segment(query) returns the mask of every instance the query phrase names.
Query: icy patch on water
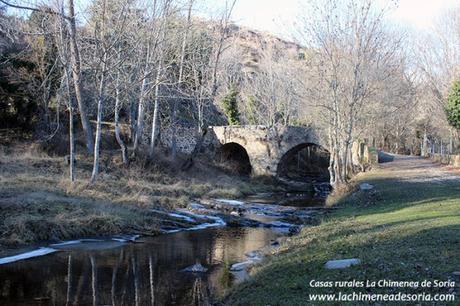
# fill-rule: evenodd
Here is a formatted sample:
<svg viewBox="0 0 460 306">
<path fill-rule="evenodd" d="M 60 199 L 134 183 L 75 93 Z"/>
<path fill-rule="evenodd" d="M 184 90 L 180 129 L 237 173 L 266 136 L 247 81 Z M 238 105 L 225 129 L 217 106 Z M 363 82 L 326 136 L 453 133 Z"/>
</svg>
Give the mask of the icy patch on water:
<svg viewBox="0 0 460 306">
<path fill-rule="evenodd" d="M 193 218 L 188 215 L 191 215 L 193 216 L 193 214 L 186 212 L 182 213 L 178 212 L 169 212 L 158 210 L 152 210 L 153 212 L 170 216 L 171 217 L 184 220 L 190 222 L 195 222 L 197 221 Z"/>
<path fill-rule="evenodd" d="M 196 220 L 188 216 L 183 214 L 173 213 L 168 213 L 169 216 L 176 218 L 182 219 L 189 222 L 196 222 Z"/>
<path fill-rule="evenodd" d="M 70 241 L 66 241 L 58 243 L 52 244 L 49 246 L 58 247 L 72 245 L 79 244 L 83 242 L 80 240 L 72 240 Z"/>
<path fill-rule="evenodd" d="M 76 249 L 95 250 L 108 249 L 120 246 L 127 242 L 134 242 L 141 235 L 119 235 L 106 239 L 93 239 L 89 238 L 65 241 L 57 243 L 51 244 L 47 247 L 42 247 L 38 249 L 31 251 L 8 257 L 0 258 L 0 265 L 33 258 L 50 254 L 65 249 Z"/>
<path fill-rule="evenodd" d="M 43 248 L 39 248 L 39 249 L 24 253 L 12 256 L 1 258 L 0 259 L 0 265 L 5 264 L 7 264 L 18 261 L 32 258 L 47 255 L 58 251 L 58 250 L 51 248 L 45 247 Z"/>
<path fill-rule="evenodd" d="M 112 237 L 111 240 L 119 242 L 134 242 L 141 236 L 136 234 L 134 235 L 120 235 Z"/>
<path fill-rule="evenodd" d="M 204 229 L 212 227 L 217 227 L 224 226 L 226 225 L 225 221 L 221 218 L 220 217 L 207 215 L 197 214 L 187 212 L 187 214 L 193 217 L 197 218 L 211 220 L 215 222 L 210 223 L 208 222 L 202 223 L 192 227 L 188 228 L 184 228 L 168 230 L 164 230 L 165 233 L 174 233 L 182 231 L 191 231 Z"/>
<path fill-rule="evenodd" d="M 72 245 L 84 243 L 91 242 L 102 242 L 105 240 L 97 239 L 80 239 L 76 240 L 64 241 L 62 242 L 49 245 L 52 247 L 59 247 Z"/>
<path fill-rule="evenodd" d="M 215 201 L 226 204 L 230 205 L 239 206 L 243 205 L 246 203 L 241 201 L 236 200 L 222 199 L 215 199 Z"/>
</svg>

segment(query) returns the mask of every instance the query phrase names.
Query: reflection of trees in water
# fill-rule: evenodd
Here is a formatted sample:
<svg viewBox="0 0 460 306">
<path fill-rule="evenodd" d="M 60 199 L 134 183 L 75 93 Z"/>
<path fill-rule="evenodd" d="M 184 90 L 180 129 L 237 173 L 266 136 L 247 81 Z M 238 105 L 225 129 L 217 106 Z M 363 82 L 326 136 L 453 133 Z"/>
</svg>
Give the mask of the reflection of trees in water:
<svg viewBox="0 0 460 306">
<path fill-rule="evenodd" d="M 72 256 L 73 255 L 69 254 L 68 259 L 67 279 L 67 287 L 66 302 L 66 306 L 70 306 L 71 304 L 70 305 L 71 295 L 70 297 L 72 286 Z"/>
<path fill-rule="evenodd" d="M 0 269 L 0 305 L 20 305 L 36 303 L 35 298 L 41 298 L 51 305 L 101 305 L 108 304 L 116 306 L 121 305 L 188 305 L 192 301 L 204 303 L 212 300 L 216 294 L 222 293 L 227 282 L 222 281 L 224 270 L 219 265 L 227 258 L 235 258 L 246 252 L 262 247 L 270 238 L 265 230 L 234 229 L 224 230 L 219 230 L 180 234 L 156 238 L 152 243 L 126 245 L 119 249 L 109 249 L 98 251 L 78 250 L 66 253 L 62 252 L 28 261 L 20 262 L 16 264 L 4 266 Z M 197 261 L 210 268 L 209 274 L 193 274 L 178 271 Z"/>
<path fill-rule="evenodd" d="M 91 280 L 92 294 L 92 298 L 93 304 L 94 306 L 98 305 L 97 294 L 97 272 L 95 258 L 93 254 L 92 254 L 88 257 L 90 257 L 91 267 Z"/>
<path fill-rule="evenodd" d="M 116 304 L 116 289 L 117 281 L 116 283 L 118 272 L 122 263 L 124 255 L 124 253 L 123 248 L 120 252 L 120 254 L 116 264 L 113 268 L 112 272 L 111 287 L 111 297 L 112 305 L 115 306 Z"/>
<path fill-rule="evenodd" d="M 143 256 L 132 249 L 128 249 L 125 253 L 121 252 L 116 262 L 111 268 L 111 281 L 110 300 L 112 305 L 141 305 L 190 304 L 190 295 L 194 296 L 192 300 L 200 301 L 201 306 L 208 298 L 207 279 L 200 279 L 198 283 L 193 280 L 196 276 L 184 273 L 177 278 L 177 269 L 170 269 L 165 262 L 158 261 L 153 255 Z M 103 262 L 90 255 L 90 262 L 99 264 L 98 269 L 93 269 L 93 265 L 91 265 L 91 271 L 88 270 L 89 275 L 82 278 L 87 278 L 92 291 L 92 304 L 95 301 L 100 304 L 108 299 L 104 297 L 105 292 L 96 292 L 101 288 L 100 283 L 104 281 L 102 274 L 106 269 L 105 265 L 112 263 Z M 84 296 L 78 296 L 76 301 L 84 303 Z M 182 279 L 191 279 L 183 283 Z M 205 258 L 209 256 L 204 255 Z"/>
<path fill-rule="evenodd" d="M 150 286 L 151 304 L 152 306 L 155 305 L 155 294 L 154 277 L 154 273 L 153 268 L 154 264 L 152 259 L 152 255 L 149 255 L 149 282 Z"/>
<path fill-rule="evenodd" d="M 209 288 L 207 282 L 203 282 L 202 278 L 200 276 L 195 279 L 193 286 L 192 293 L 192 305 L 197 306 L 205 306 L 210 305 L 209 296 L 210 296 L 209 292 Z"/>
</svg>

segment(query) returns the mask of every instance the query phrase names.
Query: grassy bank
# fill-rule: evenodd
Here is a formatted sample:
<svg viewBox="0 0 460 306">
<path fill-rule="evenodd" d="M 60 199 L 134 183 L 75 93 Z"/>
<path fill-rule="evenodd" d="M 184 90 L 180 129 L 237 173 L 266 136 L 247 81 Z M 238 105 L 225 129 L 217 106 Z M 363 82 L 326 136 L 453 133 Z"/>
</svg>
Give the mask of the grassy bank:
<svg viewBox="0 0 460 306">
<path fill-rule="evenodd" d="M 273 187 L 255 180 L 249 181 L 222 171 L 216 167 L 199 160 L 189 171 L 183 172 L 165 157 L 158 157 L 155 162 L 146 164 L 145 162 L 133 163 L 127 168 L 122 166 L 118 151 L 106 151 L 102 154 L 101 175 L 94 185 L 88 185 L 92 167 L 91 158 L 83 155 L 77 156 L 77 181 L 72 184 L 68 178 L 68 167 L 64 157 L 47 154 L 35 143 L 22 142 L 0 146 L 0 253 L 6 249 L 41 241 L 68 239 L 80 237 L 108 235 L 122 233 L 138 233 L 152 235 L 158 234 L 161 226 L 182 225 L 183 220 L 166 219 L 165 215 L 152 212 L 151 209 L 169 209 L 186 206 L 191 199 L 216 197 L 237 198 L 256 192 L 267 191 Z"/>
<path fill-rule="evenodd" d="M 452 272 L 460 270 L 460 187 L 459 172 L 450 172 L 437 166 L 426 160 L 414 159 L 404 159 L 385 164 L 379 169 L 359 175 L 356 179 L 356 183 L 367 182 L 375 186 L 374 191 L 359 191 L 342 200 L 338 205 L 339 209 L 327 217 L 320 225 L 303 229 L 300 234 L 280 246 L 268 260 L 253 270 L 253 278 L 237 287 L 227 296 L 225 302 L 230 305 L 303 305 L 318 304 L 309 301 L 309 293 L 367 292 L 379 293 L 396 293 L 400 291 L 408 293 L 445 293 L 450 290 L 433 288 L 403 289 L 392 288 L 350 289 L 312 288 L 309 284 L 311 280 L 327 281 L 366 280 L 390 279 L 395 280 L 446 280 L 453 277 Z M 346 269 L 326 270 L 323 265 L 330 259 L 360 258 L 363 263 Z"/>
</svg>

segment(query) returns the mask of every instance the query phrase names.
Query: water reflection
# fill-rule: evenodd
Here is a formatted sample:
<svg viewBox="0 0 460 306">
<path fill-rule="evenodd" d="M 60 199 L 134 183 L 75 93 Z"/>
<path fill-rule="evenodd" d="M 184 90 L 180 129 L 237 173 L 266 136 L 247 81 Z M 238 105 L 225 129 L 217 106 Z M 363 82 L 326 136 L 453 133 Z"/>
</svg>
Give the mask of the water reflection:
<svg viewBox="0 0 460 306">
<path fill-rule="evenodd" d="M 262 248 L 275 238 L 275 233 L 269 229 L 261 228 L 252 229 L 246 228 L 218 228 L 199 231 L 178 233 L 147 239 L 141 244 L 130 244 L 110 249 L 104 248 L 76 247 L 46 256 L 1 266 L 0 271 L 0 305 L 206 305 L 223 292 L 229 284 L 228 272 L 223 266 L 224 262 L 234 262 L 244 260 L 244 254 L 250 251 Z M 203 274 L 180 272 L 180 270 L 198 262 L 209 268 L 208 273 Z"/>
</svg>

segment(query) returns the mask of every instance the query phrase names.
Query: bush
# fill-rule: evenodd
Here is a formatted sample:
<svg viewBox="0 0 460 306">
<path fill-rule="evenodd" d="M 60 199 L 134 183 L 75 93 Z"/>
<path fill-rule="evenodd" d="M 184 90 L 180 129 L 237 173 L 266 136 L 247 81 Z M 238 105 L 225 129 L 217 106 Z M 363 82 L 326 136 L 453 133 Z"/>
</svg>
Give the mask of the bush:
<svg viewBox="0 0 460 306">
<path fill-rule="evenodd" d="M 455 81 L 452 85 L 447 101 L 446 111 L 447 117 L 449 124 L 456 128 L 456 129 L 460 129 L 460 81 Z"/>
</svg>

